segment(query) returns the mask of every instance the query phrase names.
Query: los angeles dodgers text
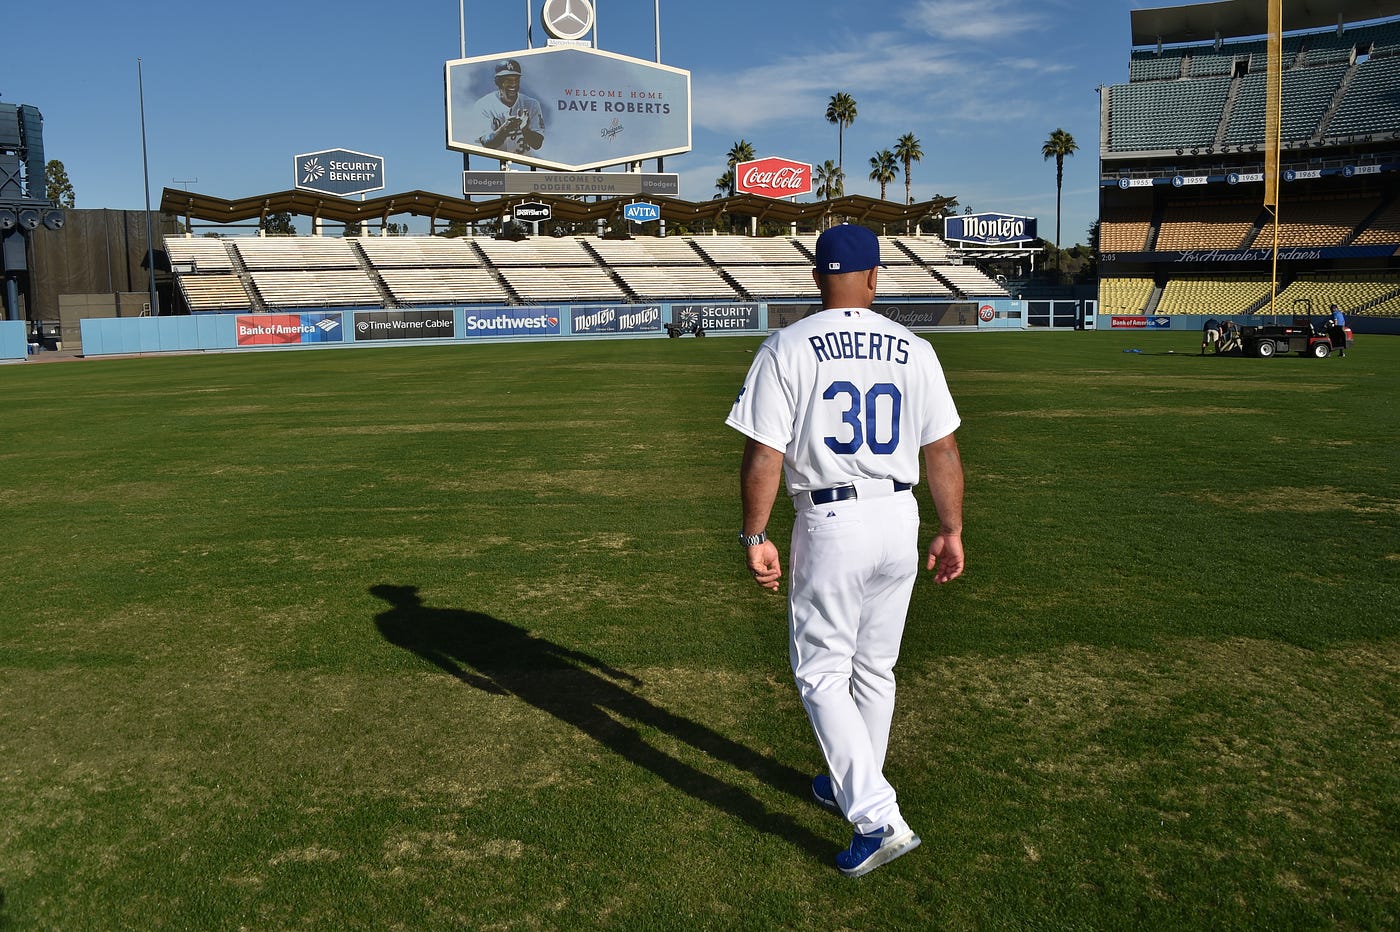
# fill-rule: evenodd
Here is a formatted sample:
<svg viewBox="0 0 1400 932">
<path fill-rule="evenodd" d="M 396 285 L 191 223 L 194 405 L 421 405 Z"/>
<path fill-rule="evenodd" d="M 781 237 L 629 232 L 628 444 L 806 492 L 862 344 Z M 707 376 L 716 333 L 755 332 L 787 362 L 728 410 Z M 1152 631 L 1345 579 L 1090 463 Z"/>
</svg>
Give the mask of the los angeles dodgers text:
<svg viewBox="0 0 1400 932">
<path fill-rule="evenodd" d="M 908 363 L 908 340 L 873 332 L 829 332 L 822 335 L 809 337 L 809 342 L 819 362 L 837 359 L 879 360 L 890 361 L 903 365 Z"/>
</svg>

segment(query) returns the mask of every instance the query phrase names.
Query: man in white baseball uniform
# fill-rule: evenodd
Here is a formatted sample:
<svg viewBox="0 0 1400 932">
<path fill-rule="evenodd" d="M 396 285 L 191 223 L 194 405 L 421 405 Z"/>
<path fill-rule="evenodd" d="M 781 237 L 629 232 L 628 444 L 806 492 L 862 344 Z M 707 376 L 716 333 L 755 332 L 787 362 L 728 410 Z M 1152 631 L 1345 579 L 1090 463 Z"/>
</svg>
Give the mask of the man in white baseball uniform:
<svg viewBox="0 0 1400 932">
<path fill-rule="evenodd" d="M 473 107 L 473 113 L 477 115 L 482 131 L 476 141 L 483 146 L 513 154 L 529 154 L 539 149 L 544 143 L 543 108 L 539 101 L 521 92 L 521 70 L 518 60 L 509 59 L 495 65 L 494 80 L 497 90 L 480 98 Z"/>
<path fill-rule="evenodd" d="M 747 437 L 741 472 L 743 524 L 739 539 L 757 585 L 776 592 L 782 574 L 778 549 L 765 532 L 782 473 L 796 512 L 791 541 L 789 593 L 790 657 L 799 692 L 829 771 L 813 778 L 813 797 L 855 826 L 851 846 L 835 857 L 839 870 L 857 877 L 915 848 L 921 842 L 900 813 L 895 793 L 883 772 L 895 697 L 894 671 L 918 566 L 918 508 L 912 491 L 923 460 L 940 527 L 928 548 L 926 565 L 940 584 L 963 573 L 962 518 L 963 472 L 954 432 L 961 422 L 933 347 L 901 325 L 871 311 L 880 264 L 878 238 L 866 227 L 842 224 L 829 229 L 817 239 L 815 276 L 823 309 L 773 334 L 761 345 L 726 423 Z"/>
</svg>

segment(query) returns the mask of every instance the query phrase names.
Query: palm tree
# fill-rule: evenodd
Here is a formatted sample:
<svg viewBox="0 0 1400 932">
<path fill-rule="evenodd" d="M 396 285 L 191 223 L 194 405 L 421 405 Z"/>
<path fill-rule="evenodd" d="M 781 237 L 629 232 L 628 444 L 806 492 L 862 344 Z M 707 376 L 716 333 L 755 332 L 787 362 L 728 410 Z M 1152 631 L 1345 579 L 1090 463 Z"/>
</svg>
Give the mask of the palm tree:
<svg viewBox="0 0 1400 932">
<path fill-rule="evenodd" d="M 1055 243 L 1057 251 L 1056 271 L 1059 272 L 1060 218 L 1064 159 L 1074 154 L 1078 146 L 1071 134 L 1061 128 L 1056 128 L 1042 145 L 1042 155 L 1044 160 L 1055 159 L 1057 172 L 1056 179 L 1057 192 L 1056 203 L 1056 234 Z"/>
<path fill-rule="evenodd" d="M 912 132 L 905 134 L 899 138 L 893 151 L 896 158 L 903 164 L 906 193 L 905 205 L 912 203 L 911 186 L 912 163 L 922 160 L 924 154 L 920 142 Z"/>
<path fill-rule="evenodd" d="M 870 180 L 876 181 L 880 187 L 880 199 L 885 200 L 887 184 L 897 178 L 897 163 L 895 155 L 889 149 L 878 151 L 869 161 L 871 168 L 869 175 Z"/>
<path fill-rule="evenodd" d="M 830 98 L 825 114 L 826 121 L 838 125 L 838 154 L 837 167 L 842 169 L 841 175 L 844 180 L 843 143 L 844 129 L 852 124 L 857 116 L 857 105 L 855 100 L 847 93 L 839 91 Z"/>
<path fill-rule="evenodd" d="M 814 169 L 814 179 L 816 186 L 816 196 L 821 199 L 828 200 L 841 196 L 843 188 L 843 172 L 837 164 L 829 159 Z"/>
<path fill-rule="evenodd" d="M 815 188 L 815 193 L 818 198 L 829 202 L 832 198 L 840 197 L 843 187 L 843 173 L 837 164 L 830 160 L 814 168 L 813 177 Z M 823 229 L 827 226 L 828 214 L 824 214 L 822 220 Z"/>
<path fill-rule="evenodd" d="M 713 199 L 730 196 L 734 195 L 735 177 L 735 172 L 732 167 L 722 175 L 717 178 L 714 185 L 717 192 Z"/>
<path fill-rule="evenodd" d="M 727 162 L 731 184 L 729 192 L 731 196 L 736 194 L 737 175 L 736 168 L 739 163 L 755 160 L 756 155 L 753 145 L 745 140 L 741 139 L 735 142 L 727 154 Z"/>
</svg>

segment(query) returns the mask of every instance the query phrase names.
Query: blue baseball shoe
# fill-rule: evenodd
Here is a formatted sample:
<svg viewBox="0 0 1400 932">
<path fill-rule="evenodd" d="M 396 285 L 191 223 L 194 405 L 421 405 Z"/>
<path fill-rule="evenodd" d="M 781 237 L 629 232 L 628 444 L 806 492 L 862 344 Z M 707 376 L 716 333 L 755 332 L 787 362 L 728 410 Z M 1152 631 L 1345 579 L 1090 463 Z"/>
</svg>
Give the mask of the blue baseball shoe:
<svg viewBox="0 0 1400 932">
<path fill-rule="evenodd" d="M 895 859 L 919 846 L 922 840 L 908 827 L 898 833 L 888 826 L 880 832 L 869 834 L 854 833 L 850 848 L 836 855 L 836 863 L 841 872 L 849 877 L 859 877 Z"/>
<path fill-rule="evenodd" d="M 829 776 L 824 773 L 813 777 L 811 784 L 812 795 L 816 802 L 824 808 L 837 815 L 843 815 L 835 795 L 833 784 Z"/>
</svg>

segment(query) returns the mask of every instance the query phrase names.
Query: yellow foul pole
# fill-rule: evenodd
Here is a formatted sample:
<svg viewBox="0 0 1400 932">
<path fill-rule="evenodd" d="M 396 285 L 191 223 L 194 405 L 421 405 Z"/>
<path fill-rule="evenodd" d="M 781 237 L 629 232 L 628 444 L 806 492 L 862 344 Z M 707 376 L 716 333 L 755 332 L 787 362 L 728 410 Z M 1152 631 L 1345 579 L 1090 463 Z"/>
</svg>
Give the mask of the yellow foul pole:
<svg viewBox="0 0 1400 932">
<path fill-rule="evenodd" d="M 1275 304 L 1278 288 L 1279 210 L 1279 161 L 1281 134 L 1282 0 L 1268 0 L 1268 18 L 1265 127 L 1264 206 L 1271 211 L 1273 218 L 1273 237 L 1270 312 L 1276 314 Z"/>
</svg>

